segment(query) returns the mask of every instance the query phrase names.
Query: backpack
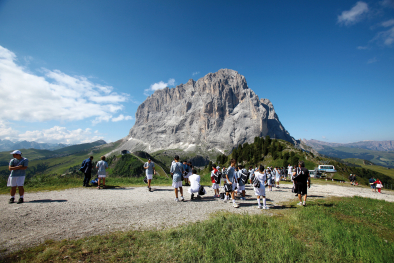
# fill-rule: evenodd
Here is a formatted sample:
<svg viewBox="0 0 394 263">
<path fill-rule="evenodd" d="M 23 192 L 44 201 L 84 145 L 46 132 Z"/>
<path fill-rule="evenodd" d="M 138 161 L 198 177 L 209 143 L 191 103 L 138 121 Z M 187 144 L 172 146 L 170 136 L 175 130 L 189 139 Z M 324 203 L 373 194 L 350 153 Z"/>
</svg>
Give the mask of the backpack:
<svg viewBox="0 0 394 263">
<path fill-rule="evenodd" d="M 256 188 L 260 188 L 260 181 L 255 177 L 253 180 L 253 186 Z"/>
<path fill-rule="evenodd" d="M 240 179 L 245 185 L 247 183 L 249 176 L 249 171 L 247 174 L 243 173 L 241 175 Z"/>
<path fill-rule="evenodd" d="M 222 175 L 219 171 L 214 177 L 214 179 L 216 184 L 220 184 L 221 179 Z"/>
<path fill-rule="evenodd" d="M 232 192 L 233 191 L 232 186 L 232 184 L 224 184 L 225 193 L 226 192 Z"/>
<path fill-rule="evenodd" d="M 227 169 L 224 169 L 223 173 L 221 175 L 222 178 L 226 178 Z"/>
<path fill-rule="evenodd" d="M 200 186 L 199 190 L 198 195 L 202 196 L 205 195 L 205 191 L 204 187 L 200 185 Z"/>
<path fill-rule="evenodd" d="M 148 182 L 147 176 L 145 176 L 143 180 L 146 185 Z"/>
</svg>

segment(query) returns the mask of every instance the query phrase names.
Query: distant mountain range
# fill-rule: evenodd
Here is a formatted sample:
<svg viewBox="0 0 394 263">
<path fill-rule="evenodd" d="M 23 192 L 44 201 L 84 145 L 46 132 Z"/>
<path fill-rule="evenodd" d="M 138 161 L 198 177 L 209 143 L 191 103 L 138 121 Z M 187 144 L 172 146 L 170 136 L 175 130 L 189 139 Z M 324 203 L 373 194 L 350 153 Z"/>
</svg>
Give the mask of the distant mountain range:
<svg viewBox="0 0 394 263">
<path fill-rule="evenodd" d="M 323 146 L 334 147 L 342 147 L 357 148 L 370 150 L 375 151 L 394 151 L 394 141 L 390 140 L 386 141 L 363 141 L 351 143 L 331 143 L 315 140 L 314 139 L 310 140 L 303 139 L 304 143 L 318 151 L 324 148 Z"/>
<path fill-rule="evenodd" d="M 25 141 L 21 141 L 13 142 L 9 140 L 0 140 L 0 151 L 10 151 L 18 149 L 31 149 L 31 148 L 35 149 L 39 149 L 56 150 L 69 146 L 71 145 L 63 144 L 42 143 L 41 143 Z"/>
<path fill-rule="evenodd" d="M 303 139 L 302 142 L 307 145 L 311 147 L 315 150 L 320 154 L 341 159 L 354 158 L 365 160 L 369 161 L 375 164 L 387 167 L 394 168 L 394 141 L 364 141 L 352 143 L 342 144 L 344 143 L 332 143 L 324 142 L 316 140 L 309 140 Z"/>
</svg>

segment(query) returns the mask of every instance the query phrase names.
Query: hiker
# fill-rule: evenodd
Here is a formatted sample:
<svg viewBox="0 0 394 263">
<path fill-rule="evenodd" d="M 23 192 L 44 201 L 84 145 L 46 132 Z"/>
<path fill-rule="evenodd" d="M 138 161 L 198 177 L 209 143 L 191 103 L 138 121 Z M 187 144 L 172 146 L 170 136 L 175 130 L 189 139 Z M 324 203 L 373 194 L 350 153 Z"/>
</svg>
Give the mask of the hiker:
<svg viewBox="0 0 394 263">
<path fill-rule="evenodd" d="M 248 169 L 249 175 L 249 181 L 251 186 L 253 186 L 252 178 L 254 174 L 255 171 L 252 166 L 249 166 L 249 171 Z"/>
<path fill-rule="evenodd" d="M 281 175 L 280 171 L 278 167 L 275 167 L 274 173 L 275 175 L 276 187 L 279 188 L 279 183 Z"/>
<path fill-rule="evenodd" d="M 287 172 L 288 176 L 292 177 L 292 173 L 293 175 L 292 170 L 293 168 L 289 163 L 287 171 L 289 172 Z"/>
<path fill-rule="evenodd" d="M 13 159 L 10 160 L 9 167 L 9 171 L 12 171 L 11 172 L 8 179 L 7 186 L 7 187 L 11 187 L 10 193 L 11 197 L 9 201 L 10 204 L 14 203 L 15 199 L 16 189 L 18 187 L 20 197 L 18 201 L 17 200 L 17 204 L 23 203 L 24 201 L 24 183 L 26 174 L 26 170 L 28 167 L 28 159 L 22 157 L 22 153 L 18 150 L 16 150 L 10 153 L 13 155 Z"/>
<path fill-rule="evenodd" d="M 189 178 L 189 172 L 190 168 L 185 160 L 183 163 L 184 172 L 183 177 L 185 182 L 185 186 L 190 186 L 188 178 Z"/>
<path fill-rule="evenodd" d="M 151 180 L 153 179 L 153 175 L 156 175 L 155 166 L 155 165 L 152 161 L 150 157 L 148 160 L 149 161 L 144 164 L 144 168 L 146 171 L 146 175 L 148 186 L 147 186 L 149 191 L 151 192 Z"/>
<path fill-rule="evenodd" d="M 78 169 L 84 173 L 83 187 L 90 187 L 89 182 L 91 178 L 92 164 L 93 156 L 90 156 L 89 158 L 83 161 L 80 169 Z"/>
<path fill-rule="evenodd" d="M 96 167 L 98 170 L 98 187 L 96 188 L 100 189 L 100 179 L 102 179 L 103 183 L 103 189 L 106 189 L 105 183 L 106 177 L 106 169 L 108 168 L 108 164 L 105 160 L 105 156 L 101 156 L 101 159 L 98 163 L 97 161 Z"/>
<path fill-rule="evenodd" d="M 267 169 L 266 172 L 266 180 L 268 185 L 269 191 L 272 191 L 272 186 L 274 183 L 273 175 L 272 174 L 270 169 Z"/>
<path fill-rule="evenodd" d="M 375 185 L 376 179 L 375 181 L 374 177 L 372 177 L 369 179 L 369 183 L 371 187 L 372 191 L 372 192 L 376 192 L 376 183 Z"/>
<path fill-rule="evenodd" d="M 238 183 L 237 184 L 237 192 L 241 193 L 243 195 L 239 198 L 242 200 L 245 200 L 245 184 L 241 178 L 243 176 L 247 176 L 247 174 L 246 170 L 242 169 L 242 166 L 239 166 L 238 168 L 237 179 Z"/>
<path fill-rule="evenodd" d="M 229 199 L 229 195 L 231 192 L 231 197 L 233 204 L 234 207 L 237 208 L 240 206 L 235 202 L 235 195 L 234 191 L 236 187 L 237 182 L 236 175 L 235 167 L 236 163 L 235 159 L 231 159 L 230 164 L 230 165 L 227 170 L 226 176 L 226 180 L 228 184 L 230 184 L 231 187 L 231 191 L 230 192 L 226 192 L 226 196 L 225 197 L 224 202 L 227 202 Z"/>
<path fill-rule="evenodd" d="M 205 195 L 206 191 L 205 190 L 200 184 L 200 179 L 201 179 L 200 175 L 198 175 L 196 170 L 194 169 L 192 169 L 192 174 L 189 178 L 191 186 L 188 190 L 188 191 L 191 195 L 191 200 L 195 199 L 194 198 L 194 193 L 197 193 L 197 198 L 201 198 L 201 195 Z"/>
<path fill-rule="evenodd" d="M 174 161 L 171 166 L 170 171 L 173 180 L 172 187 L 174 187 L 175 195 L 175 201 L 178 202 L 178 187 L 181 195 L 181 201 L 184 201 L 183 195 L 182 182 L 182 176 L 184 172 L 184 166 L 179 161 L 179 156 L 175 154 Z"/>
<path fill-rule="evenodd" d="M 306 206 L 307 192 L 307 187 L 310 187 L 310 179 L 309 170 L 305 168 L 305 165 L 303 161 L 299 161 L 299 167 L 294 170 L 293 174 L 295 177 L 298 197 L 299 201 L 298 205 L 301 205 Z M 302 203 L 302 195 L 304 195 L 304 200 Z"/>
<path fill-rule="evenodd" d="M 264 171 L 264 166 L 262 165 L 261 164 L 258 171 L 255 171 L 254 182 L 253 182 L 255 194 L 257 196 L 258 208 L 261 209 L 269 209 L 266 205 L 265 188 L 265 184 L 267 180 L 266 174 Z M 261 202 L 260 200 L 261 196 L 263 199 L 263 206 L 261 206 Z"/>
<path fill-rule="evenodd" d="M 382 182 L 378 179 L 375 181 L 376 187 L 378 189 L 378 193 L 382 194 L 381 193 L 381 188 L 383 188 L 383 186 Z"/>
<path fill-rule="evenodd" d="M 213 164 L 212 167 L 211 176 L 212 188 L 214 191 L 214 198 L 219 197 L 220 197 L 219 193 L 220 183 L 220 178 L 219 171 L 217 169 L 215 164 Z"/>
</svg>

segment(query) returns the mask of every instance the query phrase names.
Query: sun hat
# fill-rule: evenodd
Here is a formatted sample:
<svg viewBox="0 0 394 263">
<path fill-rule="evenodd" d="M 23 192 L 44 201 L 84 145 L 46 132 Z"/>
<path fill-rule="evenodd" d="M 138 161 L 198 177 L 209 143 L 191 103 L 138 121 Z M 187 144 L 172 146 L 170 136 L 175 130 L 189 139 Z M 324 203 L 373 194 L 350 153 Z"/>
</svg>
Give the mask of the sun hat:
<svg viewBox="0 0 394 263">
<path fill-rule="evenodd" d="M 17 154 L 22 155 L 21 151 L 17 150 L 14 151 L 9 154 Z"/>
</svg>

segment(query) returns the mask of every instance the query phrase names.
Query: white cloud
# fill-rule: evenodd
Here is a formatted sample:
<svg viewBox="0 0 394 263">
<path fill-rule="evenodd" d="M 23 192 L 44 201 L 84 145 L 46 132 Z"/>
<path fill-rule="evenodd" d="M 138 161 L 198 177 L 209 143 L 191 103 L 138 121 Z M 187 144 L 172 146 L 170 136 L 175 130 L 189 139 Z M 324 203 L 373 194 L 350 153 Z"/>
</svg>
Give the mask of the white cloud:
<svg viewBox="0 0 394 263">
<path fill-rule="evenodd" d="M 68 130 L 64 127 L 54 126 L 53 128 L 33 131 L 27 131 L 24 133 L 18 135 L 18 140 L 34 141 L 38 142 L 53 143 L 76 144 L 81 143 L 86 143 L 96 141 L 104 138 L 102 136 L 94 135 L 91 130 L 92 129 L 86 128 L 85 130 L 81 129 L 72 130 Z"/>
<path fill-rule="evenodd" d="M 149 89 L 145 89 L 144 91 L 144 95 L 149 96 L 150 92 L 166 88 L 167 87 L 176 85 L 175 84 L 175 79 L 171 78 L 170 78 L 167 83 L 161 81 L 157 83 L 152 84 Z"/>
<path fill-rule="evenodd" d="M 383 6 L 387 7 L 391 7 L 394 8 L 394 0 L 384 0 L 380 2 Z"/>
<path fill-rule="evenodd" d="M 388 30 L 379 32 L 370 42 L 376 42 L 380 44 L 382 44 L 386 46 L 391 46 L 394 42 L 394 26 Z"/>
<path fill-rule="evenodd" d="M 193 72 L 192 75 L 194 76 L 200 74 L 200 72 Z"/>
<path fill-rule="evenodd" d="M 364 2 L 360 1 L 348 11 L 343 11 L 338 17 L 338 22 L 339 24 L 343 24 L 348 26 L 356 23 L 360 21 L 363 17 L 369 10 L 368 5 Z"/>
<path fill-rule="evenodd" d="M 366 46 L 358 46 L 357 49 L 361 50 L 365 50 L 369 48 Z"/>
<path fill-rule="evenodd" d="M 322 136 L 322 139 L 326 139 L 326 136 Z"/>
<path fill-rule="evenodd" d="M 99 140 L 105 137 L 101 136 L 97 130 L 93 133 L 89 128 L 85 129 L 67 130 L 66 127 L 55 126 L 48 129 L 29 131 L 22 133 L 9 127 L 9 123 L 4 122 L 0 121 L 0 139 L 4 139 L 16 141 L 20 141 L 24 140 L 29 141 L 34 141 L 44 143 L 53 143 L 74 144 L 91 142 Z"/>
<path fill-rule="evenodd" d="M 380 24 L 384 27 L 389 27 L 394 25 L 394 19 L 390 19 L 390 20 L 383 22 Z"/>
<path fill-rule="evenodd" d="M 376 57 L 373 58 L 368 60 L 367 63 L 368 64 L 375 63 L 379 60 L 376 59 Z"/>
<path fill-rule="evenodd" d="M 58 70 L 54 70 L 42 69 L 43 76 L 39 76 L 30 72 L 25 68 L 16 64 L 17 56 L 12 52 L 4 47 L 0 46 L 0 106 L 0 120 L 27 121 L 31 122 L 38 121 L 48 121 L 52 120 L 63 121 L 72 121 L 93 118 L 92 123 L 97 123 L 103 121 L 108 121 L 118 112 L 124 108 L 123 103 L 127 102 L 131 97 L 127 94 L 119 94 L 113 91 L 113 87 L 94 83 L 84 76 L 70 76 Z"/>
<path fill-rule="evenodd" d="M 124 120 L 131 120 L 133 119 L 132 116 L 125 116 L 122 114 L 121 113 L 118 117 L 114 118 L 112 118 L 112 122 L 116 122 Z"/>
</svg>

